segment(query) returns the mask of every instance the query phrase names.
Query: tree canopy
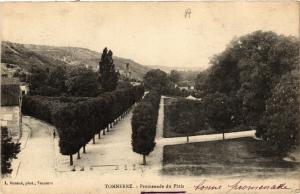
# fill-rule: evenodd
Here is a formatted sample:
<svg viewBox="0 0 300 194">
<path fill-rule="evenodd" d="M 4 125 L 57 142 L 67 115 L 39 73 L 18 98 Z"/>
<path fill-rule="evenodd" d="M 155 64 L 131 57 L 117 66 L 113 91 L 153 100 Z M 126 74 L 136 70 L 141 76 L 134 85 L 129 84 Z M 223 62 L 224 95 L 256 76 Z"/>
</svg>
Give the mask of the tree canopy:
<svg viewBox="0 0 300 194">
<path fill-rule="evenodd" d="M 159 69 L 155 69 L 148 71 L 145 75 L 143 80 L 144 80 L 145 89 L 150 90 L 155 90 L 160 92 L 164 92 L 168 84 L 168 78 L 167 73 Z"/>
<path fill-rule="evenodd" d="M 65 87 L 66 87 L 68 95 L 71 96 L 82 96 L 91 97 L 95 96 L 99 93 L 100 87 L 100 85 L 97 78 L 97 73 L 96 73 L 89 69 L 81 67 L 77 68 L 73 68 L 68 71 L 66 75 Z"/>
<path fill-rule="evenodd" d="M 283 85 L 278 85 L 287 75 L 297 68 L 299 60 L 299 41 L 294 37 L 279 35 L 273 32 L 256 31 L 247 35 L 233 39 L 224 51 L 218 55 L 214 56 L 211 60 L 212 65 L 206 72 L 199 74 L 196 80 L 196 88 L 202 96 L 218 93 L 221 93 L 229 97 L 229 101 L 234 101 L 236 105 L 233 105 L 235 112 L 239 112 L 240 118 L 242 123 L 249 127 L 257 130 L 257 135 L 262 136 L 266 139 L 271 138 L 269 133 L 264 129 L 274 130 L 273 132 L 277 130 L 271 123 L 265 121 L 279 113 L 270 112 L 270 104 L 275 96 L 281 94 L 278 88 L 284 89 Z M 273 109 L 284 111 L 284 105 L 279 102 L 273 106 L 277 106 Z M 284 126 L 286 135 L 293 133 Z M 273 138 L 277 139 L 282 137 L 276 132 Z M 260 123 L 268 123 L 268 126 L 260 127 Z M 297 110 L 292 113 L 299 116 Z"/>
<path fill-rule="evenodd" d="M 113 57 L 113 53 L 110 49 L 109 52 L 107 48 L 104 48 L 104 49 L 102 53 L 101 59 L 99 63 L 99 72 L 100 80 L 102 87 L 104 91 L 112 91 L 116 89 L 119 77 L 119 73 L 115 71 L 115 64 L 114 66 L 112 55 Z"/>
</svg>

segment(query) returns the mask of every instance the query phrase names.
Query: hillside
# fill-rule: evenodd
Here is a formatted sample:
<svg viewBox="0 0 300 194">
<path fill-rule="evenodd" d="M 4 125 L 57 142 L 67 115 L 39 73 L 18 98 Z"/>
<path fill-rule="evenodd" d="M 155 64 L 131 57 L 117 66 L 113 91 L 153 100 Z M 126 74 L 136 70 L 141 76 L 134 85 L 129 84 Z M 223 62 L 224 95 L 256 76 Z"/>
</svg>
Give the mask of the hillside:
<svg viewBox="0 0 300 194">
<path fill-rule="evenodd" d="M 97 70 L 99 61 L 102 54 L 88 49 L 76 47 L 64 47 L 48 46 L 40 45 L 22 44 L 3 41 L 1 44 L 1 63 L 15 64 L 28 71 L 33 65 L 44 67 L 50 67 L 62 65 L 78 66 L 79 65 L 87 65 L 91 67 L 95 70 Z M 136 79 L 142 79 L 144 74 L 149 70 L 149 68 L 137 63 L 132 60 L 118 57 L 114 56 L 114 61 L 116 68 L 121 71 L 125 69 L 125 64 L 128 63 L 130 64 L 130 69 L 132 73 L 132 77 Z"/>
</svg>

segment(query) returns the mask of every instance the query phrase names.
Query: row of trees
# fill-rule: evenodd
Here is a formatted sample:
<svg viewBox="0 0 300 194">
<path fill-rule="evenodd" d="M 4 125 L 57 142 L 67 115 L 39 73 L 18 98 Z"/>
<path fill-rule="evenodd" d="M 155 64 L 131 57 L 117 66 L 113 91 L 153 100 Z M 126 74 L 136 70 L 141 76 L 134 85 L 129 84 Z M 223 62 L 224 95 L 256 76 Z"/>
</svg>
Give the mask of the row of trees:
<svg viewBox="0 0 300 194">
<path fill-rule="evenodd" d="M 221 93 L 217 93 L 209 94 L 205 96 L 202 100 L 192 100 L 181 98 L 175 100 L 177 101 L 172 101 L 165 110 L 165 122 L 168 122 L 170 126 L 174 131 L 187 137 L 187 142 L 189 142 L 189 136 L 193 135 L 202 129 L 206 129 L 211 128 L 219 132 L 223 133 L 223 140 L 224 138 L 224 134 L 228 129 L 233 128 L 236 124 L 236 120 L 239 116 L 237 112 L 235 112 L 235 102 L 227 96 Z"/>
<path fill-rule="evenodd" d="M 141 86 L 133 86 L 123 89 L 118 89 L 111 92 L 106 92 L 93 98 L 91 97 L 56 97 L 34 96 L 28 96 L 23 99 L 23 108 L 22 110 L 24 114 L 28 114 L 53 124 L 56 128 L 60 137 L 59 141 L 60 151 L 62 155 L 70 155 L 70 163 L 72 166 L 73 160 L 72 155 L 77 153 L 80 158 L 79 152 L 82 146 L 85 153 L 85 146 L 92 138 L 95 143 L 95 135 L 98 134 L 99 139 L 101 130 L 105 135 L 105 129 L 109 130 L 109 127 L 133 105 L 137 101 L 142 98 L 145 89 Z"/>
<path fill-rule="evenodd" d="M 270 32 L 257 31 L 233 40 L 229 45 L 224 52 L 214 57 L 211 61 L 211 68 L 197 76 L 196 83 L 196 87 L 199 97 L 217 93 L 221 94 L 223 98 L 234 103 L 231 109 L 240 116 L 236 118 L 235 125 L 242 124 L 248 128 L 257 130 L 257 136 L 271 143 L 278 153 L 283 154 L 295 147 L 299 141 L 299 115 L 297 93 L 299 89 L 298 71 L 299 55 L 299 41 L 294 37 L 288 37 Z M 226 126 L 233 125 L 229 119 Z M 220 112 L 225 109 L 219 109 Z"/>
<path fill-rule="evenodd" d="M 131 123 L 132 127 L 132 143 L 133 151 L 139 154 L 143 155 L 143 165 L 146 165 L 146 156 L 150 154 L 153 150 L 155 146 L 156 126 L 158 117 L 158 113 L 160 100 L 160 95 L 157 91 L 153 90 L 146 94 L 142 101 L 136 106 L 133 112 L 132 121 Z"/>
</svg>

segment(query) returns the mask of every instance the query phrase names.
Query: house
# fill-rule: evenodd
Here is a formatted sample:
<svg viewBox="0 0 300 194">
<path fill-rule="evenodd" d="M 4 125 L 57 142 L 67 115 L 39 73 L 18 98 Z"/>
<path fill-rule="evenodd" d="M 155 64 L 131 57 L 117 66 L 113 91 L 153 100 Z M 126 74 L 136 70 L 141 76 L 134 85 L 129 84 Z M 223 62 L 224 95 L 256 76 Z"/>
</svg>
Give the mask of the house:
<svg viewBox="0 0 300 194">
<path fill-rule="evenodd" d="M 21 128 L 22 116 L 21 111 L 22 99 L 22 95 L 21 91 L 20 82 L 17 78 L 8 78 L 2 77 L 1 80 L 1 126 L 6 126 L 9 130 L 9 134 L 12 138 L 13 140 L 18 141 L 18 140 L 21 136 Z"/>
</svg>

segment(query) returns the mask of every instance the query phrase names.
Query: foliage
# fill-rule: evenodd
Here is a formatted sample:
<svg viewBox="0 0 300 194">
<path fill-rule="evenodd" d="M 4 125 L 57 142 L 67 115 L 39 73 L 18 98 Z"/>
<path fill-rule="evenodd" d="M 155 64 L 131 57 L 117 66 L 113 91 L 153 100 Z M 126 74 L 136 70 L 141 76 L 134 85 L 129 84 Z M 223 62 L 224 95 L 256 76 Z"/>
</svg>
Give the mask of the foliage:
<svg viewBox="0 0 300 194">
<path fill-rule="evenodd" d="M 271 144 L 278 154 L 283 154 L 295 148 L 295 146 L 299 145 L 299 103 L 298 99 L 299 83 L 299 74 L 293 75 L 289 73 L 283 76 L 278 84 L 273 88 L 272 92 L 272 96 L 267 100 L 266 105 L 266 110 L 263 116 L 260 128 L 257 131 L 257 135 L 261 137 L 265 140 Z"/>
<path fill-rule="evenodd" d="M 32 66 L 31 70 L 30 83 L 30 94 L 33 95 L 55 96 L 63 95 L 62 94 L 66 91 L 65 84 L 65 78 L 66 68 L 63 66 L 57 67 L 50 69 L 48 68 L 44 69 L 36 66 Z"/>
<path fill-rule="evenodd" d="M 172 82 L 177 83 L 180 81 L 181 81 L 181 76 L 179 72 L 175 70 L 172 70 L 170 73 L 169 77 Z"/>
<path fill-rule="evenodd" d="M 64 66 L 59 66 L 56 68 L 50 69 L 49 74 L 47 80 L 47 84 L 54 88 L 57 88 L 61 93 L 65 91 L 66 71 L 66 67 Z"/>
<path fill-rule="evenodd" d="M 160 94 L 154 91 L 150 91 L 144 98 L 136 107 L 133 112 L 132 121 L 131 123 L 132 127 L 132 142 L 131 142 L 134 153 L 135 152 L 143 155 L 144 159 L 144 166 L 146 163 L 145 156 L 152 152 L 155 146 L 156 125 L 157 123 L 159 106 L 160 98 Z"/>
<path fill-rule="evenodd" d="M 89 69 L 85 68 L 72 68 L 67 72 L 66 77 L 65 85 L 69 96 L 81 96 L 94 97 L 98 94 L 100 87 L 100 86 L 97 79 L 97 73 L 96 73 Z"/>
<path fill-rule="evenodd" d="M 107 48 L 104 48 L 99 65 L 99 71 L 101 84 L 104 91 L 112 91 L 117 87 L 117 83 L 119 78 L 119 74 L 115 71 L 115 66 L 113 62 L 112 56 L 113 54 L 111 50 L 108 51 Z"/>
<path fill-rule="evenodd" d="M 299 57 L 299 43 L 297 39 L 293 37 L 288 37 L 270 32 L 257 31 L 233 40 L 228 46 L 224 52 L 212 58 L 211 62 L 212 66 L 206 72 L 199 74 L 196 83 L 196 87 L 199 91 L 195 94 L 202 97 L 208 94 L 213 94 L 218 92 L 223 94 L 230 98 L 237 99 L 234 105 L 235 111 L 240 113 L 240 120 L 244 125 L 257 130 L 259 136 L 267 137 L 266 141 L 273 133 L 272 142 L 282 142 L 283 136 L 278 132 L 277 128 L 281 126 L 282 133 L 290 134 L 289 129 L 280 124 L 279 119 L 275 122 L 271 122 L 272 118 L 276 118 L 279 113 L 272 110 L 285 111 L 285 107 L 279 103 L 273 105 L 278 108 L 273 107 L 271 112 L 267 109 L 275 95 L 280 93 L 277 88 L 282 76 L 290 73 L 297 68 Z M 293 111 L 290 118 L 297 117 L 298 111 Z M 289 148 L 294 142 L 289 140 Z M 284 116 L 284 112 L 279 112 Z M 282 90 L 285 87 L 281 86 Z M 266 129 L 268 126 L 270 129 Z"/>
<path fill-rule="evenodd" d="M 178 98 L 177 100 L 171 102 L 165 109 L 165 122 L 169 121 L 168 122 L 173 131 L 180 134 L 186 135 L 187 137 L 190 136 L 196 132 L 199 131 L 207 126 L 206 123 L 206 117 L 205 115 L 203 103 L 199 101 Z"/>
<path fill-rule="evenodd" d="M 63 104 L 59 101 L 59 98 L 42 96 L 29 96 L 27 95 L 23 97 L 22 102 L 22 112 L 23 114 L 32 116 L 44 121 L 53 124 L 53 120 L 52 120 L 54 112 Z"/>
<path fill-rule="evenodd" d="M 96 97 L 56 97 L 34 96 L 25 96 L 23 101 L 22 110 L 24 114 L 28 114 L 53 124 L 58 129 L 60 152 L 64 155 L 71 155 L 79 151 L 79 149 L 87 144 L 94 136 L 97 133 L 104 129 L 118 117 L 120 116 L 137 101 L 141 99 L 144 93 L 144 89 L 142 85 L 138 86 L 133 86 L 113 91 L 114 92 L 106 92 L 101 94 Z"/>
<path fill-rule="evenodd" d="M 298 62 L 298 42 L 295 38 L 278 35 L 272 32 L 267 32 L 257 31 L 247 35 L 233 40 L 224 52 L 214 57 L 211 61 L 212 65 L 206 79 L 204 75 L 199 75 L 196 83 L 197 89 L 205 91 L 204 93 L 212 93 L 219 92 L 231 96 L 235 95 L 240 99 L 244 123 L 250 126 L 256 126 L 262 115 L 265 110 L 266 100 L 272 95 L 271 92 L 272 88 L 278 83 L 281 76 L 295 68 Z"/>
<path fill-rule="evenodd" d="M 179 87 L 172 87 L 174 86 L 170 87 L 164 92 L 164 95 L 171 96 L 186 97 L 190 95 L 191 93 L 190 91 L 183 89 L 177 88 Z"/>
<path fill-rule="evenodd" d="M 83 67 L 67 67 L 61 66 L 54 68 L 48 69 L 44 69 L 34 66 L 31 71 L 30 86 L 30 95 L 56 96 L 65 96 L 63 95 L 72 96 L 76 96 L 81 97 L 79 96 L 93 97 L 97 95 L 100 91 L 100 86 L 98 82 L 97 74 L 90 69 Z"/>
<path fill-rule="evenodd" d="M 17 157 L 17 155 L 20 151 L 20 143 L 16 143 L 12 142 L 12 138 L 10 137 L 9 136 L 7 127 L 2 127 L 1 125 L 1 172 L 2 176 L 6 174 L 8 174 L 12 172 L 11 165 L 12 159 L 16 159 Z"/>
<path fill-rule="evenodd" d="M 206 96 L 203 100 L 205 104 L 205 113 L 208 120 L 209 125 L 219 131 L 224 133 L 227 129 L 232 128 L 234 125 L 234 119 L 235 117 L 234 112 L 234 108 L 235 108 L 233 103 L 231 103 L 230 99 L 227 95 L 219 93 L 214 93 L 216 94 L 211 94 Z"/>
<path fill-rule="evenodd" d="M 48 73 L 49 73 L 49 69 L 43 69 L 36 66 L 33 66 L 31 70 L 31 74 L 32 74 L 30 78 L 30 88 L 31 90 L 35 90 L 47 84 L 46 82 Z"/>
<path fill-rule="evenodd" d="M 155 90 L 161 93 L 162 92 L 164 92 L 167 86 L 168 82 L 168 78 L 167 74 L 163 71 L 159 69 L 154 69 L 147 72 L 144 77 L 144 81 L 145 89 L 150 90 Z"/>
<path fill-rule="evenodd" d="M 175 96 L 181 96 L 185 97 L 189 95 L 190 93 L 187 91 L 183 91 L 176 87 L 175 88 L 175 83 L 171 80 L 171 76 L 169 76 L 163 71 L 159 69 L 154 69 L 147 72 L 144 77 L 144 81 L 145 89 L 152 91 L 156 91 L 164 95 Z"/>
</svg>

